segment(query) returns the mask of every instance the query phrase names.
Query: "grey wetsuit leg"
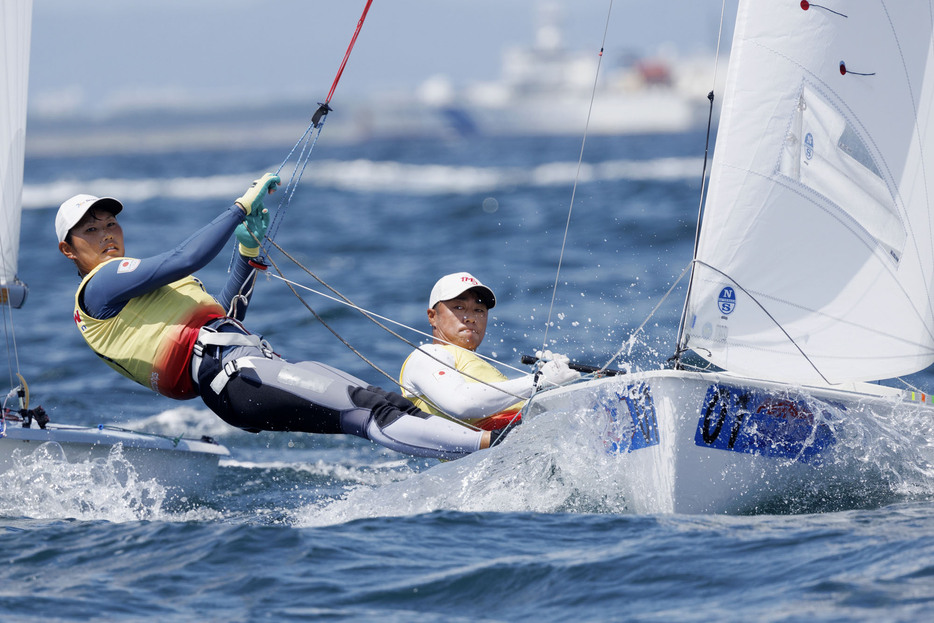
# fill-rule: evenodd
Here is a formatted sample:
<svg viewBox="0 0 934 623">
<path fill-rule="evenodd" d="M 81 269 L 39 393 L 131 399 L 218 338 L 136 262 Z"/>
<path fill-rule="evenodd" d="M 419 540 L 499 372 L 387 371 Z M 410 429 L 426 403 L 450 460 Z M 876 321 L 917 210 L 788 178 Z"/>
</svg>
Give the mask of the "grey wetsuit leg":
<svg viewBox="0 0 934 623">
<path fill-rule="evenodd" d="M 289 363 L 279 358 L 266 358 L 246 347 L 239 347 L 226 354 L 224 363 L 235 360 L 244 364 L 229 379 L 219 395 L 210 390 L 210 376 L 220 371 L 220 364 L 199 370 L 199 383 L 205 403 L 228 423 L 250 431 L 270 430 L 334 434 L 339 433 L 354 434 L 400 452 L 416 456 L 451 459 L 463 456 L 479 449 L 483 433 L 457 422 L 422 412 L 401 396 L 378 388 L 335 368 L 316 362 Z"/>
<path fill-rule="evenodd" d="M 421 411 L 401 395 L 386 391 L 376 386 L 358 387 L 349 387 L 349 394 L 354 404 L 369 411 L 364 437 L 391 449 L 412 455 L 448 459 L 460 458 L 479 449 L 483 433 L 458 422 Z"/>
</svg>

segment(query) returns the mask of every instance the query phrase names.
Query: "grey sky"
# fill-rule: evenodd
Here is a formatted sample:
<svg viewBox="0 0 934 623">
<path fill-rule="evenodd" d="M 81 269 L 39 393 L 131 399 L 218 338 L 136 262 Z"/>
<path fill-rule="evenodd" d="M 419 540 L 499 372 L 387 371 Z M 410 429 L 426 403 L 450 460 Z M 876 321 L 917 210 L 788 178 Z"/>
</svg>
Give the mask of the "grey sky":
<svg viewBox="0 0 934 623">
<path fill-rule="evenodd" d="M 106 108 L 141 101 L 229 98 L 251 100 L 300 95 L 324 99 L 366 0 L 34 0 L 30 93 L 32 105 L 45 109 Z M 529 45 L 534 37 L 537 0 L 375 0 L 335 98 L 392 90 L 410 90 L 433 75 L 447 74 L 456 86 L 498 77 L 501 51 L 509 45 Z M 686 52 L 715 48 L 721 0 L 671 0 L 666 3 L 614 0 L 607 44 L 608 56 L 636 50 L 650 54 L 666 43 Z M 563 7 L 565 44 L 570 48 L 599 50 L 610 0 L 553 0 Z M 737 0 L 726 0 L 729 14 Z"/>
</svg>

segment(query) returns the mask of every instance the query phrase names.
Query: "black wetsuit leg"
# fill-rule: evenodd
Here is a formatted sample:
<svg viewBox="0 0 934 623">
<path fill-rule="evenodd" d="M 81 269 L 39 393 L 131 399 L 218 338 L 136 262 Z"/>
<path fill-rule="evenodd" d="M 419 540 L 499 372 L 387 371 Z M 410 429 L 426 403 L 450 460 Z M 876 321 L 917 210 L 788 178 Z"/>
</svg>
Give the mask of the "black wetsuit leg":
<svg viewBox="0 0 934 623">
<path fill-rule="evenodd" d="M 237 362 L 237 368 L 218 394 L 210 386 L 221 370 L 221 362 L 212 354 L 217 347 L 208 347 L 199 369 L 199 385 L 202 398 L 207 406 L 228 423 L 252 432 L 264 430 L 356 435 L 410 455 L 443 458 L 458 458 L 479 449 L 483 433 L 460 423 L 422 412 L 402 396 L 365 383 L 356 377 L 317 362 L 289 363 L 277 357 L 267 358 L 259 348 L 239 346 L 224 348 L 223 360 L 230 369 L 232 360 Z"/>
</svg>

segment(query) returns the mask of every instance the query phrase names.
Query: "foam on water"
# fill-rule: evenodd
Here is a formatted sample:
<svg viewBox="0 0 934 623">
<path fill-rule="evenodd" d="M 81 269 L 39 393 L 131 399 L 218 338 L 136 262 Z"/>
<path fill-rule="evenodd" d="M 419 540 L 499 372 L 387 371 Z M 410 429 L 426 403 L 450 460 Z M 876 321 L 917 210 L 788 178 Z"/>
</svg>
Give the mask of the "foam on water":
<svg viewBox="0 0 934 623">
<path fill-rule="evenodd" d="M 875 412 L 868 418 L 848 418 L 846 413 L 840 413 L 840 422 L 835 431 L 838 435 L 838 442 L 844 446 L 849 468 L 855 469 L 861 466 L 870 466 L 891 489 L 895 493 L 900 495 L 929 497 L 934 494 L 934 435 L 934 411 L 928 407 L 920 407 L 898 400 L 890 412 Z"/>
<path fill-rule="evenodd" d="M 379 486 L 392 483 L 410 477 L 415 473 L 411 468 L 407 460 L 390 461 L 382 463 L 359 465 L 351 465 L 322 460 L 311 463 L 299 463 L 283 461 L 272 461 L 260 462 L 229 459 L 219 461 L 222 466 L 252 470 L 287 471 L 320 479 L 372 486 Z"/>
<path fill-rule="evenodd" d="M 603 440 L 607 420 L 600 410 L 579 405 L 567 411 L 551 411 L 529 420 L 512 433 L 501 446 L 419 472 L 396 472 L 394 480 L 365 482 L 361 480 L 345 494 L 335 499 L 320 500 L 294 512 L 297 526 L 328 525 L 377 516 L 406 516 L 445 510 L 464 512 L 597 513 L 626 513 L 634 510 L 627 496 L 648 486 L 633 479 L 643 471 L 630 469 L 633 454 L 608 452 Z M 928 409 L 898 407 L 888 413 L 856 418 L 852 411 L 838 410 L 822 401 L 812 406 L 818 422 L 831 428 L 835 438 L 834 451 L 818 463 L 810 463 L 815 479 L 782 484 L 780 479 L 775 481 L 774 497 L 765 494 L 747 513 L 807 513 L 878 507 L 908 499 L 927 499 L 934 496 L 934 449 L 927 440 L 934 438 L 934 423 Z M 793 459 L 776 459 L 776 467 L 801 468 Z M 769 488 L 772 478 L 763 472 L 761 486 Z"/>
<path fill-rule="evenodd" d="M 240 431 L 205 408 L 195 408 L 186 404 L 181 406 L 169 409 L 148 417 L 138 418 L 122 423 L 118 423 L 117 426 L 138 432 L 155 433 L 172 436 L 181 435 L 198 438 L 204 435 L 219 437 Z"/>
<path fill-rule="evenodd" d="M 459 194 L 489 192 L 517 187 L 540 187 L 569 186 L 578 176 L 577 162 L 553 162 L 530 167 L 488 167 L 423 164 L 358 159 L 353 161 L 323 160 L 314 162 L 314 175 L 310 175 L 302 182 L 316 187 L 361 193 L 383 192 L 418 195 Z M 25 184 L 23 191 L 23 206 L 28 209 L 58 206 L 63 198 L 79 193 L 88 193 L 100 196 L 114 196 L 131 203 L 154 199 L 228 199 L 240 195 L 245 180 L 260 176 L 265 170 L 199 177 L 179 177 L 62 179 L 40 184 Z M 580 165 L 580 183 L 621 180 L 649 180 L 670 181 L 695 178 L 702 161 L 695 158 L 661 158 L 647 161 L 614 160 Z M 276 170 L 278 165 L 271 163 L 266 170 Z"/>
<path fill-rule="evenodd" d="M 158 198 L 190 199 L 194 198 L 209 199 L 227 199 L 238 196 L 243 190 L 244 179 L 248 179 L 252 175 L 257 177 L 264 172 L 249 172 L 245 174 L 222 175 L 194 178 L 183 177 L 171 178 L 122 179 L 118 178 L 74 179 L 63 179 L 41 184 L 25 184 L 23 190 L 23 208 L 28 209 L 44 208 L 59 205 L 64 198 L 80 193 L 119 197 L 122 201 L 132 203 Z"/>
<path fill-rule="evenodd" d="M 166 497 L 166 489 L 153 480 L 145 481 L 140 480 L 135 469 L 125 458 L 119 445 L 114 447 L 107 457 L 74 463 L 67 462 L 61 446 L 54 442 L 46 442 L 30 454 L 22 455 L 18 449 L 14 451 L 10 468 L 0 479 L 0 514 L 7 516 L 25 516 L 34 518 L 57 519 L 106 520 L 116 522 L 163 518 L 162 510 Z"/>
<path fill-rule="evenodd" d="M 626 503 L 616 483 L 620 464 L 605 453 L 597 434 L 603 424 L 590 412 L 581 411 L 574 413 L 553 412 L 538 417 L 514 430 L 501 446 L 454 461 L 443 463 L 399 481 L 375 486 L 357 486 L 340 498 L 315 503 L 295 511 L 295 524 L 303 526 L 331 525 L 368 517 L 413 515 L 441 510 L 468 512 L 626 512 Z"/>
</svg>

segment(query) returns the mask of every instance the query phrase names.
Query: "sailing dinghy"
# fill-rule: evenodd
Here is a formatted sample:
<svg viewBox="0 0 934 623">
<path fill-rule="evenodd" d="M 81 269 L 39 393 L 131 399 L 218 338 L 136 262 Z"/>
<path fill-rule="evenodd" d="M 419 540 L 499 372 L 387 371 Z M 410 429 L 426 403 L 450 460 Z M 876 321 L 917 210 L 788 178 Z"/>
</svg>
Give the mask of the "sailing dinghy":
<svg viewBox="0 0 934 623">
<path fill-rule="evenodd" d="M 680 363 L 669 369 L 596 379 L 538 394 L 529 406 L 529 416 L 555 410 L 592 410 L 604 418 L 604 446 L 625 463 L 623 486 L 634 511 L 693 513 L 754 512 L 800 497 L 823 500 L 825 508 L 863 505 L 891 484 L 866 447 L 896 447 L 915 430 L 911 424 L 934 418 L 931 395 L 871 382 L 918 372 L 934 363 L 934 33 L 934 4 L 929 0 L 825 2 L 740 0 L 707 198 L 703 210 L 677 347 L 678 358 L 689 350 L 710 363 L 709 371 L 689 371 Z M 913 446 L 930 447 L 930 438 Z"/>
<path fill-rule="evenodd" d="M 215 476 L 220 458 L 230 455 L 228 450 L 207 437 L 197 439 L 140 433 L 102 425 L 96 428 L 51 424 L 41 408 L 30 409 L 28 387 L 17 371 L 20 384 L 9 393 L 0 414 L 0 474 L 14 468 L 17 461 L 46 444 L 53 444 L 62 451 L 50 453 L 73 463 L 107 458 L 118 445 L 123 456 L 135 469 L 140 480 L 155 479 L 174 495 L 191 495 L 208 490 Z M 25 144 L 28 73 L 32 8 L 32 0 L 5 0 L 0 6 L 0 137 L 0 310 L 12 324 L 12 309 L 21 307 L 27 298 L 27 287 L 17 276 Z"/>
</svg>

